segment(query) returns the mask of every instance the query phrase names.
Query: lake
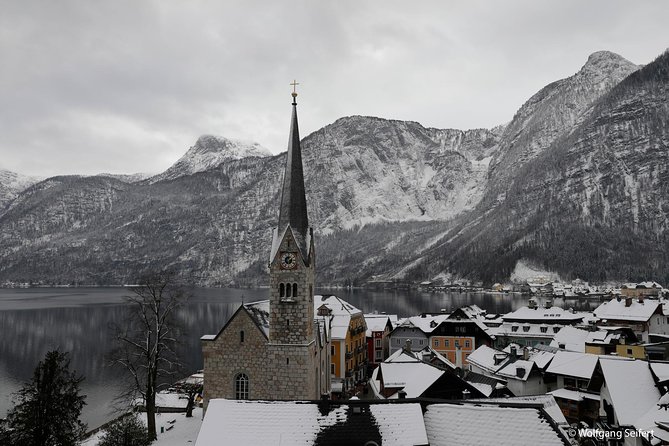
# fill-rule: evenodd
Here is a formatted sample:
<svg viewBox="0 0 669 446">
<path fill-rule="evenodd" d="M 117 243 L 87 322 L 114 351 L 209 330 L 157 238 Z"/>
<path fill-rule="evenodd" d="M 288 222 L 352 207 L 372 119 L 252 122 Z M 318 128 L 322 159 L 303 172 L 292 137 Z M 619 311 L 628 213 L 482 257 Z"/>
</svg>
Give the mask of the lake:
<svg viewBox="0 0 669 446">
<path fill-rule="evenodd" d="M 48 350 L 57 348 L 71 353 L 71 367 L 86 378 L 81 389 L 88 399 L 82 417 L 91 429 L 111 419 L 109 404 L 119 390 L 121 379 L 118 370 L 108 367 L 106 357 L 113 345 L 110 324 L 122 321 L 127 309 L 123 296 L 129 295 L 129 290 L 122 288 L 30 288 L 26 289 L 0 289 L 0 417 L 4 416 L 11 405 L 12 394 L 31 378 L 34 368 Z M 406 316 L 427 312 L 449 311 L 470 304 L 476 304 L 490 313 L 505 313 L 527 304 L 527 297 L 516 294 L 470 293 L 432 293 L 409 290 L 394 291 L 346 290 L 316 290 L 320 294 L 336 294 L 365 312 L 384 312 Z M 199 339 L 203 334 L 216 334 L 242 302 L 268 299 L 268 289 L 232 289 L 196 288 L 191 290 L 192 297 L 178 316 L 187 330 L 181 351 L 186 375 L 202 368 L 202 359 Z M 554 304 L 579 309 L 594 309 L 599 302 L 557 299 Z"/>
</svg>

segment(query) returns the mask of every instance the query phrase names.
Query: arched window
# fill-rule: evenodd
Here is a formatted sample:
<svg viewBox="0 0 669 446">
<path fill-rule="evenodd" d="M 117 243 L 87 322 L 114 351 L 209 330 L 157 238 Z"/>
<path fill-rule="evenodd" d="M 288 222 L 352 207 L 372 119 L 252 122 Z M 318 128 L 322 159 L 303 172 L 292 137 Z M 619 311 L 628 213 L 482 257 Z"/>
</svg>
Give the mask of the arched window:
<svg viewBox="0 0 669 446">
<path fill-rule="evenodd" d="M 235 376 L 235 399 L 241 400 L 245 400 L 249 398 L 249 379 L 247 375 L 242 373 Z"/>
<path fill-rule="evenodd" d="M 243 343 L 244 341 L 245 335 L 244 330 L 241 330 L 240 333 L 240 342 Z"/>
<path fill-rule="evenodd" d="M 292 298 L 292 289 L 291 284 L 286 284 L 286 297 L 290 298 L 291 296 Z"/>
<path fill-rule="evenodd" d="M 279 293 L 280 297 L 285 297 L 285 285 L 282 283 L 280 283 L 279 288 Z"/>
<path fill-rule="evenodd" d="M 297 283 L 293 283 L 292 288 L 292 295 L 293 297 L 297 297 L 298 293 L 297 290 Z"/>
</svg>

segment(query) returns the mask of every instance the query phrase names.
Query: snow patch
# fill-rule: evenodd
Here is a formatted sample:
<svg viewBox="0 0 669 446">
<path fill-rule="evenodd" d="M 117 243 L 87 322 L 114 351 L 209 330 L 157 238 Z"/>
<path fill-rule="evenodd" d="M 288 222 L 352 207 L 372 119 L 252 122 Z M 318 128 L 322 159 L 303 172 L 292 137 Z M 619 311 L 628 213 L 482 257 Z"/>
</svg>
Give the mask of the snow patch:
<svg viewBox="0 0 669 446">
<path fill-rule="evenodd" d="M 559 275 L 555 272 L 549 271 L 537 266 L 531 264 L 528 260 L 520 259 L 517 263 L 510 277 L 510 281 L 516 283 L 542 281 L 547 282 L 560 281 Z"/>
</svg>

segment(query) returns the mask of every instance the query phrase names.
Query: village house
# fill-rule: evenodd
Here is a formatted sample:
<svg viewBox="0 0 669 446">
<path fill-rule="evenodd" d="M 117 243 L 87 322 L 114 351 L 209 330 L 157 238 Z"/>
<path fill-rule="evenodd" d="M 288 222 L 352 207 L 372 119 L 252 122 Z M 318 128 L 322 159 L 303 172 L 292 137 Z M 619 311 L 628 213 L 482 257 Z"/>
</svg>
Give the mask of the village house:
<svg viewBox="0 0 669 446">
<path fill-rule="evenodd" d="M 389 334 L 397 323 L 397 315 L 377 314 L 365 314 L 364 316 L 367 328 L 366 335 L 367 349 L 368 367 L 369 371 L 385 360 L 390 355 Z"/>
<path fill-rule="evenodd" d="M 481 316 L 485 314 L 481 309 L 480 312 L 472 311 L 472 307 L 465 307 L 454 311 L 445 319 L 438 323 L 435 321 L 429 336 L 429 344 L 431 348 L 445 356 L 458 367 L 462 368 L 467 365 L 467 357 L 477 348 L 482 345 L 492 345 L 492 339 L 489 333 L 489 328 L 485 325 L 484 320 Z"/>
<path fill-rule="evenodd" d="M 434 314 L 424 313 L 420 315 L 407 318 L 399 321 L 397 326 L 389 333 L 390 355 L 395 352 L 404 348 L 406 341 L 410 339 L 413 350 L 418 352 L 429 345 L 429 337 L 437 326 L 442 322 L 448 318 L 448 314 Z"/>
<path fill-rule="evenodd" d="M 598 325 L 605 326 L 626 327 L 631 329 L 640 341 L 647 342 L 649 334 L 669 334 L 669 317 L 665 316 L 663 312 L 663 307 L 660 301 L 652 299 L 646 299 L 642 296 L 637 298 L 627 297 L 624 298 L 620 296 L 603 303 L 594 310 L 594 314 L 599 320 Z"/>
<path fill-rule="evenodd" d="M 538 345 L 549 345 L 557 333 L 566 326 L 559 324 L 533 323 L 525 322 L 505 322 L 499 326 L 489 328 L 489 334 L 493 340 L 493 345 L 495 348 L 502 349 L 513 343 L 521 346 L 534 347 Z"/>
<path fill-rule="evenodd" d="M 601 401 L 599 414 L 606 429 L 625 428 L 632 429 L 638 432 L 647 432 L 646 438 L 640 437 L 630 437 L 624 438 L 624 444 L 638 446 L 649 444 L 669 444 L 669 412 L 666 407 L 669 400 L 667 392 L 663 396 L 659 388 L 666 392 L 666 387 L 660 386 L 660 382 L 652 368 L 647 361 L 635 360 L 625 360 L 602 357 L 600 363 L 603 377 L 603 381 L 600 392 Z"/>
<path fill-rule="evenodd" d="M 506 350 L 498 350 L 484 345 L 480 347 L 469 356 L 469 370 L 488 376 L 506 381 L 509 391 L 516 396 L 542 394 L 555 389 L 555 380 L 545 376 L 545 370 L 553 357 L 553 353 L 545 350 L 530 349 L 526 347 L 521 349 L 515 345 L 508 346 Z"/>
<path fill-rule="evenodd" d="M 314 297 L 317 316 L 327 316 L 330 324 L 331 342 L 330 357 L 331 355 L 330 372 L 332 379 L 332 393 L 343 393 L 350 392 L 358 382 L 365 380 L 367 375 L 367 348 L 366 335 L 367 327 L 362 311 L 335 295 L 318 295 Z"/>
<path fill-rule="evenodd" d="M 583 353 L 589 353 L 599 355 L 610 354 L 615 353 L 618 346 L 622 346 L 636 342 L 636 337 L 630 329 L 621 327 L 600 327 L 600 329 L 594 331 L 586 330 L 571 326 L 563 326 L 555 336 L 549 345 L 565 350 Z"/>
<path fill-rule="evenodd" d="M 428 346 L 420 352 L 413 352 L 408 340 L 405 348 L 394 353 L 374 370 L 369 381 L 369 388 L 373 396 L 380 399 L 419 398 L 460 399 L 472 397 L 487 397 L 493 394 L 503 395 L 507 393 L 499 390 L 505 388 L 504 383 L 499 380 L 492 379 L 472 373 L 469 377 L 462 377 L 453 363 Z"/>
<path fill-rule="evenodd" d="M 553 306 L 551 302 L 547 301 L 543 307 L 539 307 L 535 301 L 531 299 L 529 305 L 520 308 L 512 312 L 506 314 L 502 316 L 502 320 L 507 323 L 529 323 L 553 325 L 553 324 L 566 325 L 574 325 L 583 322 L 584 315 L 579 313 L 563 309 L 559 307 Z"/>
<path fill-rule="evenodd" d="M 639 297 L 651 297 L 655 298 L 659 297 L 662 291 L 663 287 L 659 283 L 650 281 L 638 283 L 626 283 L 621 286 L 620 292 L 621 296 L 626 297 L 638 298 Z"/>
</svg>

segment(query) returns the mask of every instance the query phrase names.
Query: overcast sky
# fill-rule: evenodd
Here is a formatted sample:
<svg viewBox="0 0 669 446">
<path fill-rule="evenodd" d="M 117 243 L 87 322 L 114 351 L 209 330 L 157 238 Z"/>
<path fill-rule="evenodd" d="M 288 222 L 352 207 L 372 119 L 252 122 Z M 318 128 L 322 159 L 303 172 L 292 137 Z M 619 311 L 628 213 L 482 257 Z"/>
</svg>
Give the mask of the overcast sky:
<svg viewBox="0 0 669 446">
<path fill-rule="evenodd" d="M 593 51 L 607 49 L 641 65 L 650 62 L 669 46 L 669 1 L 469 1 L 247 1 L 110 1 L 60 1 L 0 0 L 0 167 L 29 175 L 160 172 L 182 156 L 202 133 L 256 141 L 276 154 L 286 149 L 290 113 L 290 81 L 297 78 L 301 136 L 305 136 L 345 115 L 367 115 L 417 121 L 428 127 L 463 129 L 494 126 L 509 121 L 524 101 L 546 84 L 577 72 Z"/>
</svg>

